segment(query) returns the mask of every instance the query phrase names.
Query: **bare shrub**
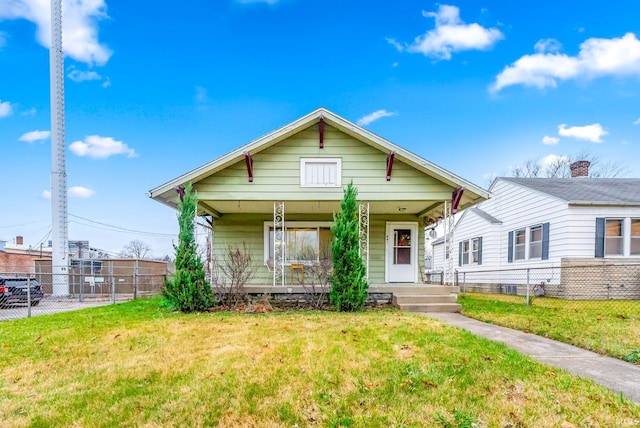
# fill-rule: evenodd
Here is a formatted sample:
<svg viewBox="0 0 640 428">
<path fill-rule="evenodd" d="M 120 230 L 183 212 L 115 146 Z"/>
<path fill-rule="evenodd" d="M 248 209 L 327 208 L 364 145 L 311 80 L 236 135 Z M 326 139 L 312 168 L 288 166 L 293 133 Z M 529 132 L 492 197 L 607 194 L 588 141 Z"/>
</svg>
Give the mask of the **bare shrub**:
<svg viewBox="0 0 640 428">
<path fill-rule="evenodd" d="M 233 308 L 239 304 L 247 301 L 247 293 L 244 286 L 256 275 L 257 267 L 252 261 L 250 246 L 243 242 L 241 246 L 228 245 L 221 257 L 215 257 L 213 263 L 212 281 L 216 292 L 216 300 L 218 304 L 229 308 Z"/>
<path fill-rule="evenodd" d="M 305 266 L 306 276 L 302 284 L 305 294 L 306 301 L 315 309 L 322 309 L 327 302 L 328 294 L 331 289 L 331 280 L 333 272 L 333 262 L 331 258 L 327 257 L 323 257 L 318 261 Z"/>
</svg>

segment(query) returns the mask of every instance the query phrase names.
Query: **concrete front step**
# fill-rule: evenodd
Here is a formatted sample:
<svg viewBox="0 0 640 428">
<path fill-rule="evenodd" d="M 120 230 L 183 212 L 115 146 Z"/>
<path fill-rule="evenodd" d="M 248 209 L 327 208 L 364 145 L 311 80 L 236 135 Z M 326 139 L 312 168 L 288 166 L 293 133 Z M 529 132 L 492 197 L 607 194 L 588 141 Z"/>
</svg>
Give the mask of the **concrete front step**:
<svg viewBox="0 0 640 428">
<path fill-rule="evenodd" d="M 442 312 L 459 313 L 463 307 L 457 303 L 420 303 L 418 304 L 401 304 L 393 305 L 403 311 L 412 312 Z"/>
<path fill-rule="evenodd" d="M 457 294 L 446 294 L 428 295 L 422 294 L 418 295 L 410 294 L 402 294 L 398 295 L 394 294 L 392 302 L 394 305 L 403 304 L 410 304 L 433 303 L 457 303 Z"/>
</svg>

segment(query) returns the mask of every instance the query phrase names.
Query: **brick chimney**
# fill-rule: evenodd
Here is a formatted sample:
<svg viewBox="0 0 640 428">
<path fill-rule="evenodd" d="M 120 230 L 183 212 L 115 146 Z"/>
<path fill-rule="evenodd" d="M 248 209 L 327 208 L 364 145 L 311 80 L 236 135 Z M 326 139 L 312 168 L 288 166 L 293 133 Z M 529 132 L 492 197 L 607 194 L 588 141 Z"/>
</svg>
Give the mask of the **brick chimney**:
<svg viewBox="0 0 640 428">
<path fill-rule="evenodd" d="M 23 236 L 16 236 L 16 245 L 23 245 Z"/>
<path fill-rule="evenodd" d="M 580 160 L 575 162 L 570 165 L 571 175 L 572 178 L 577 177 L 589 177 L 589 170 L 590 162 L 585 160 Z"/>
</svg>

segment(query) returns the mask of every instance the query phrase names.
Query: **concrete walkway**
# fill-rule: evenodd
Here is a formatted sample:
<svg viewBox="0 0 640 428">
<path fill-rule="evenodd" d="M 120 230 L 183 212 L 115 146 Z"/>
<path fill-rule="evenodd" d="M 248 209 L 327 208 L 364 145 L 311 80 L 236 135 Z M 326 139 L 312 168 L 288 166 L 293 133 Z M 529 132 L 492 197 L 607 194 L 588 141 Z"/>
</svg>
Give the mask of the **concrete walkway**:
<svg viewBox="0 0 640 428">
<path fill-rule="evenodd" d="M 535 335 L 486 323 L 469 318 L 457 313 L 423 313 L 423 315 L 436 319 L 446 324 L 467 330 L 472 333 L 506 345 L 541 362 L 567 371 L 580 377 L 589 379 L 622 394 L 640 406 L 640 367 L 617 359 L 608 357 L 570 345 Z"/>
</svg>

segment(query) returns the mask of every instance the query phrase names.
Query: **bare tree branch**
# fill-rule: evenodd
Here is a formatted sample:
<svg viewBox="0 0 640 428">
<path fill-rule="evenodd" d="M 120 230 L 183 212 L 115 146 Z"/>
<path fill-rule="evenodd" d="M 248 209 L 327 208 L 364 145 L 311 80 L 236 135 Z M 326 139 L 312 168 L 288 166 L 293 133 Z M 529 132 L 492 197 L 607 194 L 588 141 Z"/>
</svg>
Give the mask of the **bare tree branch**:
<svg viewBox="0 0 640 428">
<path fill-rule="evenodd" d="M 147 244 L 142 241 L 138 240 L 133 240 L 127 245 L 123 249 L 120 254 L 121 257 L 128 258 L 143 259 L 151 255 L 151 249 Z"/>
</svg>

